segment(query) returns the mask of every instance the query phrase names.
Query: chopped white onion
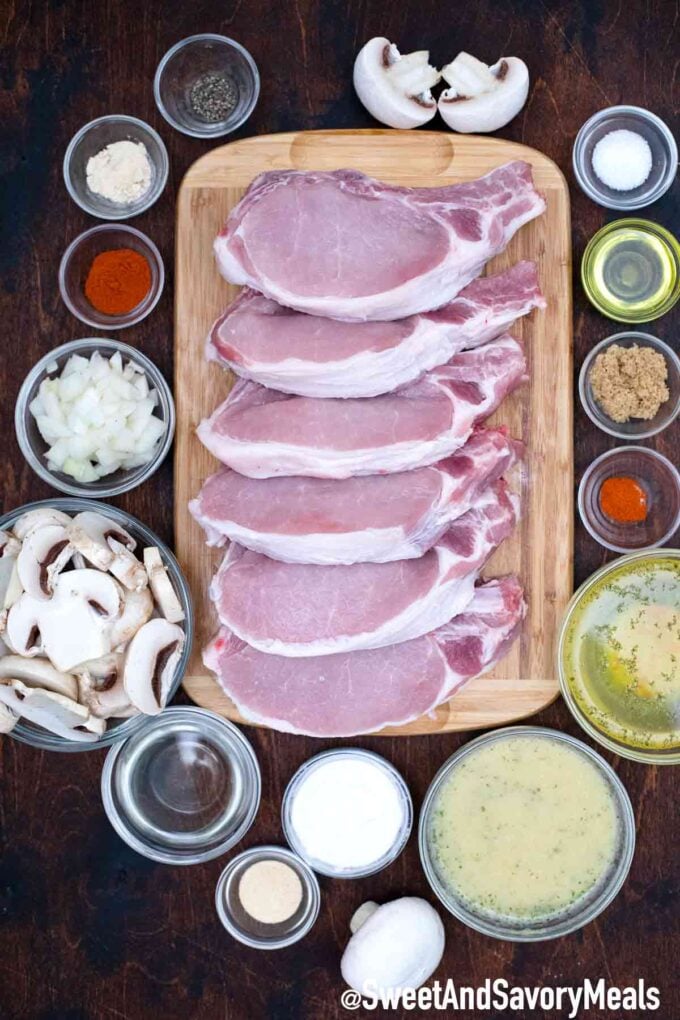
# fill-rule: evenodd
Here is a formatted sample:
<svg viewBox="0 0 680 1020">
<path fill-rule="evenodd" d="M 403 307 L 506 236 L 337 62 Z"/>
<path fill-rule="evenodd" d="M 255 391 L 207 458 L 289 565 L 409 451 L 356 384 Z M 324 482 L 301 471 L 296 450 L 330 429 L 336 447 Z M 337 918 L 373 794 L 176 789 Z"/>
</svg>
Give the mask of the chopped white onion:
<svg viewBox="0 0 680 1020">
<path fill-rule="evenodd" d="M 29 408 L 35 419 L 39 432 L 49 447 L 46 456 L 49 470 L 64 472 L 80 482 L 93 482 L 120 469 L 129 469 L 144 465 L 152 459 L 165 432 L 165 425 L 153 412 L 159 401 L 157 389 L 151 387 L 143 370 L 130 361 L 125 366 L 118 351 L 108 359 L 96 352 L 88 359 L 76 354 L 70 357 L 59 376 L 45 378 Z M 52 374 L 58 370 L 54 362 L 50 367 Z"/>
</svg>

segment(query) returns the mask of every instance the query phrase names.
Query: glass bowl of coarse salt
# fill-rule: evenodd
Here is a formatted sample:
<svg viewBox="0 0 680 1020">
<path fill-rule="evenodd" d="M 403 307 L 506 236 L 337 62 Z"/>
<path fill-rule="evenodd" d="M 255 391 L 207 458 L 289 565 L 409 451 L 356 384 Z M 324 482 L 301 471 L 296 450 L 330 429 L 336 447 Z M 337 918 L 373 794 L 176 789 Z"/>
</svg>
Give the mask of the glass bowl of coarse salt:
<svg viewBox="0 0 680 1020">
<path fill-rule="evenodd" d="M 93 120 L 82 127 L 71 140 L 64 157 L 63 171 L 66 187 L 73 200 L 86 212 L 100 219 L 119 220 L 135 216 L 145 211 L 158 199 L 165 187 L 168 178 L 169 162 L 166 148 L 158 133 L 146 123 L 136 118 L 123 115 L 110 115 Z"/>
<path fill-rule="evenodd" d="M 678 168 L 678 149 L 672 132 L 660 118 L 645 109 L 633 106 L 621 105 L 599 111 L 582 126 L 575 141 L 573 152 L 573 165 L 576 178 L 581 188 L 593 201 L 606 208 L 629 211 L 643 208 L 653 203 L 666 193 L 675 179 Z"/>
</svg>

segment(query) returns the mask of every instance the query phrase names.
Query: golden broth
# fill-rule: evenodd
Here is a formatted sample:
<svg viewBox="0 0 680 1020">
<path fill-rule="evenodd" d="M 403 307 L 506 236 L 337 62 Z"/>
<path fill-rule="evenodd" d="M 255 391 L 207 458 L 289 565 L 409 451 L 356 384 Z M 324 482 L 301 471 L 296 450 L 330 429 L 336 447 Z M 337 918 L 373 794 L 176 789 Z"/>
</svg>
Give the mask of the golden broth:
<svg viewBox="0 0 680 1020">
<path fill-rule="evenodd" d="M 633 748 L 652 750 L 670 750 L 680 746 L 680 561 L 660 556 L 624 563 L 620 568 L 602 576 L 574 608 L 562 642 L 562 669 L 568 688 L 581 711 L 600 732 Z"/>
</svg>

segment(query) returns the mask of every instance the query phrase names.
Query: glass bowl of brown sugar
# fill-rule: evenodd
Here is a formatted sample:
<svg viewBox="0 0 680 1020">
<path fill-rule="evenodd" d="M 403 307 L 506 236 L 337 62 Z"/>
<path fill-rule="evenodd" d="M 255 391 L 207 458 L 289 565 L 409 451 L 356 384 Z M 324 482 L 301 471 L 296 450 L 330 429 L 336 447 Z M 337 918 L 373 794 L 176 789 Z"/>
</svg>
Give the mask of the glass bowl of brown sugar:
<svg viewBox="0 0 680 1020">
<path fill-rule="evenodd" d="M 59 269 L 59 287 L 62 298 L 72 314 L 89 326 L 106 331 L 125 328 L 137 323 L 149 315 L 159 301 L 163 290 L 165 277 L 163 261 L 155 244 L 141 231 L 123 224 L 108 223 L 96 226 L 79 235 L 64 252 Z"/>
</svg>

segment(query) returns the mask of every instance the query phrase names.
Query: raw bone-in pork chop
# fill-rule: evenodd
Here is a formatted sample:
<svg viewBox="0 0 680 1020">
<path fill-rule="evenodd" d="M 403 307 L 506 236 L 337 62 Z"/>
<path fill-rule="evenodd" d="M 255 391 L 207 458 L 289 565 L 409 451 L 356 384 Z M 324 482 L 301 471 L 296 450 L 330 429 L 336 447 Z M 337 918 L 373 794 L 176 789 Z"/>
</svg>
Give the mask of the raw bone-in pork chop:
<svg viewBox="0 0 680 1020">
<path fill-rule="evenodd" d="M 536 268 L 533 262 L 520 262 L 507 271 L 473 281 L 450 303 L 441 309 L 391 322 L 346 322 L 300 313 L 284 307 L 247 288 L 213 325 L 206 348 L 207 357 L 227 365 L 238 375 L 283 392 L 312 397 L 367 397 L 390 392 L 418 378 L 425 372 L 448 361 L 461 350 L 477 347 L 499 336 L 519 318 L 537 307 L 546 307 L 538 283 Z"/>
<path fill-rule="evenodd" d="M 450 364 L 438 368 L 395 393 L 364 399 L 321 399 L 284 395 L 247 380 L 239 380 L 223 404 L 196 430 L 203 444 L 222 462 L 242 474 L 255 478 L 291 475 L 331 478 L 398 472 L 434 463 L 449 455 L 467 440 L 475 424 L 490 415 L 507 395 L 524 380 L 526 366 L 522 346 L 514 339 L 506 335 L 478 349 L 457 355 Z"/>
<path fill-rule="evenodd" d="M 412 640 L 385 648 L 302 659 L 293 659 L 263 654 L 223 628 L 204 652 L 204 661 L 245 719 L 283 731 L 323 737 L 345 737 L 379 730 L 388 725 L 404 725 L 437 707 L 456 693 L 469 680 L 491 669 L 505 654 L 519 633 L 525 609 L 520 583 L 512 576 L 490 581 L 477 588 L 465 612 L 433 632 Z"/>
<path fill-rule="evenodd" d="M 458 452 L 434 465 L 396 474 L 374 475 L 337 480 L 297 477 L 252 479 L 225 468 L 206 481 L 198 497 L 189 504 L 190 511 L 206 531 L 210 544 L 222 545 L 227 539 L 281 561 L 330 565 L 363 562 L 384 562 L 421 557 L 440 537 L 454 520 L 468 510 L 484 489 L 501 477 L 522 455 L 522 445 L 499 430 L 478 429 Z"/>
<path fill-rule="evenodd" d="M 439 188 L 405 188 L 382 183 L 352 169 L 327 172 L 273 171 L 259 175 L 230 215 L 214 246 L 219 269 L 229 282 L 250 286 L 278 303 L 305 312 L 339 319 L 390 320 L 437 308 L 452 300 L 482 269 L 488 260 L 503 250 L 518 229 L 544 211 L 545 201 L 534 189 L 529 163 L 516 161 L 497 168 L 478 180 Z"/>
<path fill-rule="evenodd" d="M 464 610 L 474 595 L 475 579 L 491 553 L 512 530 L 517 518 L 517 504 L 501 480 L 485 492 L 473 508 L 454 522 L 437 544 L 420 558 L 389 563 L 361 563 L 348 566 L 324 566 L 282 563 L 232 544 L 211 585 L 210 594 L 215 603 L 220 622 L 248 644 L 270 654 L 297 657 L 325 655 L 357 649 L 382 647 L 428 633 Z"/>
</svg>

